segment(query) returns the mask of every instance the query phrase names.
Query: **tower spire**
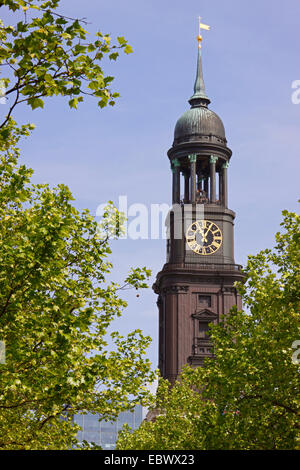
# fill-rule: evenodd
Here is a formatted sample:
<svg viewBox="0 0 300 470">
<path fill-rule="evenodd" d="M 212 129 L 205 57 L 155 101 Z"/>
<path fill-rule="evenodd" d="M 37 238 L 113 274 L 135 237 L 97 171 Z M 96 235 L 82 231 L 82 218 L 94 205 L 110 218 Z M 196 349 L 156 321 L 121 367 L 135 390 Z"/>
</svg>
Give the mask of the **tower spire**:
<svg viewBox="0 0 300 470">
<path fill-rule="evenodd" d="M 210 102 L 205 90 L 205 86 L 203 76 L 202 63 L 201 44 L 202 40 L 201 29 L 210 30 L 210 26 L 205 24 L 201 23 L 201 17 L 199 17 L 199 33 L 197 37 L 198 45 L 198 52 L 197 67 L 196 78 L 194 86 L 194 95 L 190 98 L 189 102 L 191 105 L 191 107 L 207 106 Z"/>
</svg>

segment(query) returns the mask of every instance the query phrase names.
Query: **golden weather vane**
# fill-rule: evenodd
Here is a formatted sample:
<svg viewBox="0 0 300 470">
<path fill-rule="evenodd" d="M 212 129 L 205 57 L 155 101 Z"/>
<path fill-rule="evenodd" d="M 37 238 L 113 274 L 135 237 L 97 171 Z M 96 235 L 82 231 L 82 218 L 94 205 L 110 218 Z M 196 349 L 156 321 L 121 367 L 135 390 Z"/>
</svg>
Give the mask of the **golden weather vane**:
<svg viewBox="0 0 300 470">
<path fill-rule="evenodd" d="M 201 48 L 201 44 L 202 38 L 201 33 L 201 29 L 208 30 L 210 30 L 210 26 L 205 24 L 201 23 L 201 18 L 200 16 L 198 17 L 199 21 L 199 35 L 197 37 L 198 43 L 198 47 Z"/>
</svg>

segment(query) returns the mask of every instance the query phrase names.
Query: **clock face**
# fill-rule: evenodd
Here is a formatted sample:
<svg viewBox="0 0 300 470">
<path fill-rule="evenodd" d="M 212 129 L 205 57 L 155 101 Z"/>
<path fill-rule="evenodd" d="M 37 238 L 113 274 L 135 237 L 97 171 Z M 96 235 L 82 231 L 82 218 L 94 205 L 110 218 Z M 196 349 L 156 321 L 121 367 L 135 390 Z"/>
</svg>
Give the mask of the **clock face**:
<svg viewBox="0 0 300 470">
<path fill-rule="evenodd" d="M 187 243 L 191 250 L 198 254 L 203 255 L 210 255 L 214 253 L 221 247 L 222 243 L 222 234 L 221 230 L 216 223 L 208 220 L 199 220 L 192 223 L 188 228 L 186 234 L 186 239 Z"/>
</svg>

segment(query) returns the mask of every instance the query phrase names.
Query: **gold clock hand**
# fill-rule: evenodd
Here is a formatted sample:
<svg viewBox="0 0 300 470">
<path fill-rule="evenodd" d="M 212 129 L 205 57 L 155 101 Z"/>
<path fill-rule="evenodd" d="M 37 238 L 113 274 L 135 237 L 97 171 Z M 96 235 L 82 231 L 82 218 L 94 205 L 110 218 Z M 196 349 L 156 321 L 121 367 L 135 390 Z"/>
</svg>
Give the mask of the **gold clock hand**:
<svg viewBox="0 0 300 470">
<path fill-rule="evenodd" d="M 206 233 L 210 230 L 213 225 L 213 224 L 212 222 L 206 230 Z"/>
</svg>

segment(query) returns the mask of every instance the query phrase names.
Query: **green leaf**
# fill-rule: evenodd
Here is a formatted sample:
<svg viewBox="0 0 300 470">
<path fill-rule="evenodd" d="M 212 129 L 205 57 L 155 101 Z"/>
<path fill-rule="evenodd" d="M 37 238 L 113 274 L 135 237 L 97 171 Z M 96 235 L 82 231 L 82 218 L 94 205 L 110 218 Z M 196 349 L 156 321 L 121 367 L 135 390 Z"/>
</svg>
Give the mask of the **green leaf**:
<svg viewBox="0 0 300 470">
<path fill-rule="evenodd" d="M 110 59 L 112 60 L 116 60 L 119 55 L 118 52 L 113 52 L 115 53 L 111 53 L 109 56 Z"/>
<path fill-rule="evenodd" d="M 124 47 L 124 52 L 127 54 L 129 54 L 133 52 L 133 50 L 131 46 L 130 45 L 126 45 L 125 49 Z"/>
<path fill-rule="evenodd" d="M 69 104 L 70 108 L 74 108 L 77 109 L 78 99 L 75 97 L 76 98 L 71 98 L 73 99 L 69 100 Z"/>
<path fill-rule="evenodd" d="M 43 108 L 44 107 L 44 103 L 42 99 L 38 98 L 29 98 L 27 101 L 29 105 L 30 105 L 33 110 L 39 107 Z"/>
<path fill-rule="evenodd" d="M 126 44 L 127 41 L 126 41 L 124 37 L 117 37 L 117 39 L 120 45 L 122 45 Z"/>
</svg>

